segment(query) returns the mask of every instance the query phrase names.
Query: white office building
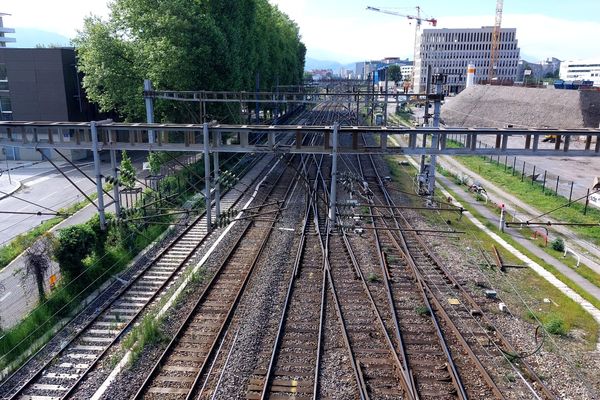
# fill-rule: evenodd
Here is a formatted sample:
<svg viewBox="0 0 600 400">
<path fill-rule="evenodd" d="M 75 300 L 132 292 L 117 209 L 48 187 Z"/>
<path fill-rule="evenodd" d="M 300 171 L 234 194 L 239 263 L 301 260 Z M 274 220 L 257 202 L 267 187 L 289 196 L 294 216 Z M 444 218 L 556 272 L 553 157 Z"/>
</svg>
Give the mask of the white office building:
<svg viewBox="0 0 600 400">
<path fill-rule="evenodd" d="M 405 80 L 410 79 L 412 75 L 413 67 L 413 65 L 401 65 L 400 67 L 401 69 L 401 73 L 404 81 Z"/>
<path fill-rule="evenodd" d="M 600 58 L 596 59 L 571 61 L 563 61 L 560 66 L 560 71 L 559 75 L 561 80 L 568 81 L 581 81 L 585 80 L 594 82 L 594 86 L 600 86 Z"/>
<path fill-rule="evenodd" d="M 419 39 L 417 56 L 415 62 L 415 72 L 414 93 L 424 92 L 427 78 L 427 66 L 431 65 L 433 73 L 447 74 L 447 83 L 445 89 L 451 93 L 458 93 L 465 87 L 467 66 L 469 63 L 475 65 L 475 84 L 488 79 L 493 27 L 483 27 L 476 29 L 424 29 Z M 501 28 L 497 59 L 495 67 L 495 80 L 502 81 L 515 81 L 517 73 L 517 66 L 520 56 L 515 28 Z"/>
</svg>

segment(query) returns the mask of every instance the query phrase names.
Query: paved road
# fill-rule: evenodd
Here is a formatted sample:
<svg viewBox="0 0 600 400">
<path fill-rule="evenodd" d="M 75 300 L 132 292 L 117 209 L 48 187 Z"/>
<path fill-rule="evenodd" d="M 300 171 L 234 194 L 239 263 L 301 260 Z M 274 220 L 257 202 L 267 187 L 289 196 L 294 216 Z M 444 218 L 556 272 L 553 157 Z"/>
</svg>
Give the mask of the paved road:
<svg viewBox="0 0 600 400">
<path fill-rule="evenodd" d="M 82 200 L 83 196 L 67 181 L 47 163 L 39 163 L 35 165 L 11 171 L 11 179 L 15 181 L 19 179 L 24 179 L 23 187 L 13 194 L 49 208 L 57 209 Z M 23 257 L 19 257 L 10 264 L 0 271 L 0 326 L 5 329 L 14 325 L 36 306 L 38 302 L 37 290 L 35 284 L 32 280 L 23 281 Z M 10 240 L 10 236 L 29 230 L 33 226 L 50 217 L 26 216 L 15 216 L 0 215 L 0 243 L 4 243 Z M 68 226 L 84 222 L 97 213 L 96 208 L 90 204 L 69 218 L 54 227 L 51 231 L 56 231 Z M 12 197 L 8 197 L 0 200 L 0 210 L 8 210 L 39 211 L 40 207 L 29 205 Z M 95 185 L 77 171 L 72 169 L 66 174 L 89 194 L 94 193 L 96 189 Z M 8 184 L 8 175 L 4 173 L 0 180 L 0 190 L 8 191 L 12 185 Z M 87 161 L 80 166 L 89 175 L 93 175 L 93 166 Z M 141 162 L 146 156 L 139 155 L 134 158 L 134 166 L 141 167 Z M 58 273 L 58 265 L 53 263 L 47 276 Z M 110 173 L 110 163 L 103 163 L 102 170 L 104 174 Z M 104 196 L 105 204 L 109 202 L 110 198 Z M 110 206 L 107 210 L 112 211 Z"/>
</svg>

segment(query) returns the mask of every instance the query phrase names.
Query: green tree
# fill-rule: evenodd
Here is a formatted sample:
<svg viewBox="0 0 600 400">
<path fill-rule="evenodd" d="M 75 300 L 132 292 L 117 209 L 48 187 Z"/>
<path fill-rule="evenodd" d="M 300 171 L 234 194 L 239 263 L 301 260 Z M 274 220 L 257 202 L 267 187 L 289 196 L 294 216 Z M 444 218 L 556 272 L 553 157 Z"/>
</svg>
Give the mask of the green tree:
<svg viewBox="0 0 600 400">
<path fill-rule="evenodd" d="M 54 248 L 54 255 L 59 265 L 62 276 L 68 283 L 85 274 L 84 264 L 83 260 L 90 254 L 93 249 L 96 242 L 96 237 L 94 232 L 88 224 L 81 224 L 75 225 L 62 229 L 58 235 L 58 239 Z"/>
<path fill-rule="evenodd" d="M 159 152 L 150 152 L 147 159 L 150 167 L 150 171 L 152 175 L 156 175 L 160 173 L 161 167 L 164 163 L 164 159 L 161 153 Z"/>
<path fill-rule="evenodd" d="M 135 185 L 135 181 L 136 171 L 133 165 L 131 160 L 127 154 L 125 150 L 123 150 L 121 159 L 120 168 L 120 181 L 122 185 L 127 188 L 133 188 Z"/>
<path fill-rule="evenodd" d="M 145 115 L 142 95 L 143 79 L 150 78 L 157 88 L 176 90 L 254 90 L 256 75 L 260 76 L 260 88 L 271 90 L 275 84 L 301 84 L 306 47 L 301 43 L 298 26 L 267 0 L 172 0 L 168 1 L 144 0 L 115 0 L 110 4 L 111 14 L 107 22 L 95 16 L 86 18 L 83 29 L 73 41 L 78 53 L 78 69 L 84 73 L 83 85 L 89 98 L 100 105 L 102 111 L 116 111 L 126 120 L 142 120 Z M 155 111 L 157 121 L 172 122 L 189 121 L 191 111 L 187 104 L 157 101 Z M 224 106 L 210 105 L 208 112 L 219 116 L 228 108 Z"/>
<path fill-rule="evenodd" d="M 388 78 L 389 81 L 398 82 L 402 81 L 402 75 L 400 66 L 396 65 L 392 65 L 387 68 Z"/>
<path fill-rule="evenodd" d="M 108 238 L 109 233 L 109 229 L 101 229 L 99 215 L 95 214 L 91 219 L 86 222 L 86 224 L 94 233 L 94 239 L 93 249 L 96 255 L 100 258 L 104 255 L 106 243 Z M 107 213 L 105 216 L 106 223 L 110 225 L 110 221 L 113 219 L 113 215 Z"/>
</svg>

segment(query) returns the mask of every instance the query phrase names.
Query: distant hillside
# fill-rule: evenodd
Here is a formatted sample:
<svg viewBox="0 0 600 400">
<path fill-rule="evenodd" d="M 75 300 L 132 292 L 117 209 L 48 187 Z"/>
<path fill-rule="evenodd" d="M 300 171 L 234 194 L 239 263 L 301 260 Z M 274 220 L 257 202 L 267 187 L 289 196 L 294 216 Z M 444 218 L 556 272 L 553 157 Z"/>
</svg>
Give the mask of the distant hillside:
<svg viewBox="0 0 600 400">
<path fill-rule="evenodd" d="M 16 43 L 9 43 L 7 47 L 20 48 L 33 48 L 39 45 L 49 46 L 53 45 L 57 46 L 66 47 L 70 46 L 70 39 L 62 35 L 52 32 L 31 28 L 19 28 L 17 27 L 14 34 L 8 36 L 16 38 Z"/>
<path fill-rule="evenodd" d="M 305 64 L 305 70 L 309 71 L 316 69 L 330 69 L 334 72 L 339 72 L 340 68 L 343 67 L 346 69 L 354 70 L 355 66 L 355 63 L 345 64 L 330 60 L 320 60 L 308 57 L 307 56 Z"/>
</svg>

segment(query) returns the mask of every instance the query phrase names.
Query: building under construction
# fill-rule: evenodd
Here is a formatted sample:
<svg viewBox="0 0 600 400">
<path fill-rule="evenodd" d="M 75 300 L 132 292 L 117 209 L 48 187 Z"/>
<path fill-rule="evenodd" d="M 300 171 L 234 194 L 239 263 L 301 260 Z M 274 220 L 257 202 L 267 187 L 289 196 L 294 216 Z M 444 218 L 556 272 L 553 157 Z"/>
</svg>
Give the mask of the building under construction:
<svg viewBox="0 0 600 400">
<path fill-rule="evenodd" d="M 414 89 L 415 93 L 424 92 L 427 76 L 427 66 L 431 66 L 433 73 L 447 74 L 447 92 L 452 93 L 458 93 L 465 87 L 467 66 L 472 63 L 475 67 L 475 84 L 488 80 L 492 47 L 492 38 L 494 26 L 471 29 L 424 29 L 419 39 L 418 49 L 415 61 L 415 82 Z M 494 79 L 500 81 L 514 81 L 517 76 L 517 70 L 520 53 L 515 28 L 501 28 L 498 40 L 498 47 L 494 71 Z"/>
</svg>

